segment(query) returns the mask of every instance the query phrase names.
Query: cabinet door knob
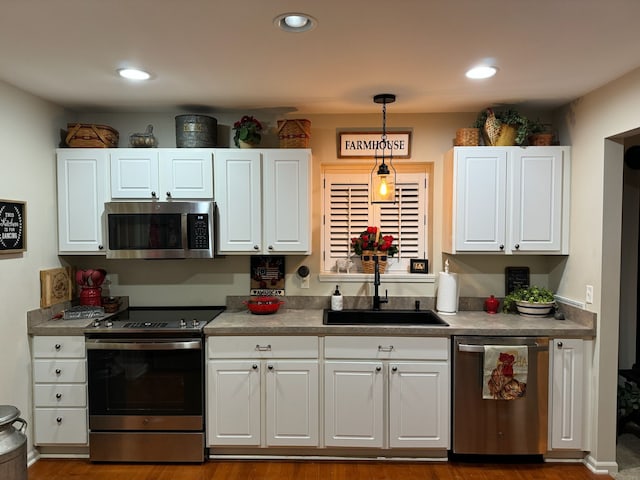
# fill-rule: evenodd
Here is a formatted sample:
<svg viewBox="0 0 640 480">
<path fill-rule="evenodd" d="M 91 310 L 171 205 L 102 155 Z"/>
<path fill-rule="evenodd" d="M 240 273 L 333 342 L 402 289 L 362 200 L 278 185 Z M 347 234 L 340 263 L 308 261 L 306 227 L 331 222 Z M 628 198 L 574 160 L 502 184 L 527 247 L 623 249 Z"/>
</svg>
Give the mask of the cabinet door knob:
<svg viewBox="0 0 640 480">
<path fill-rule="evenodd" d="M 271 364 L 269 364 L 268 367 L 269 370 L 273 370 L 274 368 L 275 367 Z"/>
<path fill-rule="evenodd" d="M 156 192 L 154 191 L 151 192 L 151 197 L 154 198 L 156 198 Z"/>
<path fill-rule="evenodd" d="M 558 343 L 557 341 L 557 348 L 560 349 L 563 347 L 563 342 L 559 341 Z"/>
<path fill-rule="evenodd" d="M 59 344 L 55 344 L 54 348 L 55 348 L 56 351 L 59 351 L 61 349 L 61 345 Z"/>
<path fill-rule="evenodd" d="M 61 424 L 63 419 L 61 418 L 63 417 L 57 417 L 56 420 L 57 423 L 60 424 Z"/>
<path fill-rule="evenodd" d="M 257 364 L 253 364 L 252 367 L 252 369 L 256 370 L 258 369 L 258 365 Z"/>
<path fill-rule="evenodd" d="M 379 366 L 376 366 L 375 370 L 377 371 L 375 372 L 380 372 L 382 369 L 382 367 L 378 365 Z"/>
<path fill-rule="evenodd" d="M 104 246 L 102 245 L 98 245 L 98 249 L 101 250 L 105 249 L 104 248 Z"/>
<path fill-rule="evenodd" d="M 62 394 L 60 393 L 56 393 L 55 398 L 59 400 L 60 399 L 62 398 Z"/>
<path fill-rule="evenodd" d="M 169 198 L 171 198 L 171 192 L 167 191 L 166 193 L 166 197 Z"/>
<path fill-rule="evenodd" d="M 253 249 L 257 251 L 260 249 L 258 245 L 254 245 Z"/>
<path fill-rule="evenodd" d="M 520 245 L 519 244 L 515 244 L 515 248 L 517 251 L 520 247 Z"/>
<path fill-rule="evenodd" d="M 397 366 L 393 366 L 392 369 L 393 372 L 397 372 L 398 371 L 398 367 Z"/>
<path fill-rule="evenodd" d="M 270 251 L 274 249 L 275 248 L 271 245 L 269 245 L 268 247 L 268 251 L 269 249 Z"/>
<path fill-rule="evenodd" d="M 56 375 L 60 375 L 61 373 L 61 369 L 56 369 L 55 372 Z"/>
<path fill-rule="evenodd" d="M 500 250 L 504 250 L 504 248 L 505 248 L 503 244 L 502 243 L 499 247 Z"/>
</svg>

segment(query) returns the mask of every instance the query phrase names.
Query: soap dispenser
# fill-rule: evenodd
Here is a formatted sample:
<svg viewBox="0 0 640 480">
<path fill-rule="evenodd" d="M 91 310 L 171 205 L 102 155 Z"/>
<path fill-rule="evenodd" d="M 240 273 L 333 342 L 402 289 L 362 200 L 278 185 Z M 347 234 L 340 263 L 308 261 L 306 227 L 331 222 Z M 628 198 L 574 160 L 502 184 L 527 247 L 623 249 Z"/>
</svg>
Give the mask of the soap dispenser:
<svg viewBox="0 0 640 480">
<path fill-rule="evenodd" d="M 339 290 L 339 286 L 337 284 L 335 290 L 333 293 L 331 297 L 331 310 L 336 311 L 341 311 L 343 308 L 343 297 L 340 292 Z"/>
</svg>

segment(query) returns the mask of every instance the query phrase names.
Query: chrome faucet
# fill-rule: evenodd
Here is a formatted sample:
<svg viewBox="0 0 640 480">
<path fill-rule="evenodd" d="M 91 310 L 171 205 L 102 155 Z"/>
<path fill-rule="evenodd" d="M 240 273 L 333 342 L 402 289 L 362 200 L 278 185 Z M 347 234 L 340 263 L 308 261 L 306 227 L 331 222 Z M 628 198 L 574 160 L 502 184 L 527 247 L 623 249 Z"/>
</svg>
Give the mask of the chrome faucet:
<svg viewBox="0 0 640 480">
<path fill-rule="evenodd" d="M 374 283 L 373 310 L 380 310 L 380 305 L 384 303 L 388 303 L 388 299 L 387 290 L 385 290 L 385 295 L 384 299 L 380 298 L 379 293 L 379 287 L 381 283 L 379 269 L 378 256 L 374 254 Z"/>
</svg>

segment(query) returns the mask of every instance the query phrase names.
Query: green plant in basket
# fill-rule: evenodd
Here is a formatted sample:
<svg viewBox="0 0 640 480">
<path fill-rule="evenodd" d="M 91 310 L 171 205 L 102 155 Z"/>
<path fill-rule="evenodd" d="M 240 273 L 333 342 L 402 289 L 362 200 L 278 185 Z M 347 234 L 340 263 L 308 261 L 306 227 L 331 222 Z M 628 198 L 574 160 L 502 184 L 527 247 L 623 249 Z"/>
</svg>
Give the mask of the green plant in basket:
<svg viewBox="0 0 640 480">
<path fill-rule="evenodd" d="M 262 123 L 252 116 L 245 115 L 240 120 L 235 122 L 233 128 L 235 130 L 234 139 L 234 143 L 238 148 L 240 145 L 240 141 L 255 145 L 259 144 L 261 140 L 261 132 L 263 128 Z"/>
<path fill-rule="evenodd" d="M 494 130 L 499 130 L 501 125 L 507 125 L 512 127 L 516 130 L 515 145 L 522 145 L 525 141 L 529 132 L 529 120 L 512 107 L 505 110 L 498 111 L 490 108 L 486 108 L 479 113 L 472 127 L 480 129 L 485 137 L 489 136 L 491 140 L 495 140 L 492 136 L 488 134 L 493 126 Z M 490 143 L 492 146 L 496 143 Z"/>
<path fill-rule="evenodd" d="M 555 298 L 553 293 L 548 289 L 544 287 L 531 286 L 524 288 L 520 288 L 509 294 L 505 298 L 503 304 L 503 312 L 508 313 L 515 310 L 516 302 L 543 303 L 555 303 Z"/>
</svg>

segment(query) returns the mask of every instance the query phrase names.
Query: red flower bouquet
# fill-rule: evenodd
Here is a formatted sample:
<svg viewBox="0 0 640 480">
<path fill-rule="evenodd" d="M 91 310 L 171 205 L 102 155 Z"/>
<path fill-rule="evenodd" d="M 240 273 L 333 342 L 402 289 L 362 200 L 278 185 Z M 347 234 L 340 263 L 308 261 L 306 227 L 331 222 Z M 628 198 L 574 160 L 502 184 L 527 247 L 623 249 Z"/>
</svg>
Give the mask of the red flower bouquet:
<svg viewBox="0 0 640 480">
<path fill-rule="evenodd" d="M 392 258 L 398 251 L 397 246 L 393 244 L 394 238 L 392 235 L 382 235 L 378 227 L 370 226 L 357 237 L 353 237 L 351 240 L 351 247 L 357 255 L 362 255 L 363 251 L 372 251 Z"/>
</svg>

